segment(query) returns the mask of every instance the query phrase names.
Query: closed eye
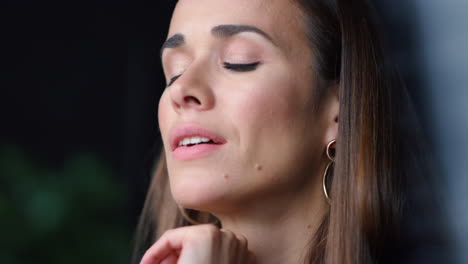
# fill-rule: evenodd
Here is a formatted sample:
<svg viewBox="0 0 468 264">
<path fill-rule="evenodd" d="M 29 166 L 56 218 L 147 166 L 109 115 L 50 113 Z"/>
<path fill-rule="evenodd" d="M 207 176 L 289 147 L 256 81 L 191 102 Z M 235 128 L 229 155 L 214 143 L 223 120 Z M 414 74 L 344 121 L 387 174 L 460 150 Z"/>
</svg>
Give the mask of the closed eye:
<svg viewBox="0 0 468 264">
<path fill-rule="evenodd" d="M 180 73 L 179 75 L 177 75 L 171 78 L 167 85 L 165 86 L 168 87 L 174 83 L 181 75 Z"/>
<path fill-rule="evenodd" d="M 223 66 L 224 68 L 230 70 L 238 72 L 245 72 L 252 71 L 256 69 L 260 63 L 261 62 L 257 62 L 245 64 L 236 64 L 225 62 L 224 61 Z M 172 85 L 181 75 L 182 74 L 180 74 L 171 78 L 166 87 L 168 87 Z"/>
<path fill-rule="evenodd" d="M 234 64 L 226 62 L 223 63 L 224 68 L 230 70 L 238 72 L 246 72 L 255 70 L 259 64 L 259 62 L 257 62 L 246 64 Z"/>
</svg>

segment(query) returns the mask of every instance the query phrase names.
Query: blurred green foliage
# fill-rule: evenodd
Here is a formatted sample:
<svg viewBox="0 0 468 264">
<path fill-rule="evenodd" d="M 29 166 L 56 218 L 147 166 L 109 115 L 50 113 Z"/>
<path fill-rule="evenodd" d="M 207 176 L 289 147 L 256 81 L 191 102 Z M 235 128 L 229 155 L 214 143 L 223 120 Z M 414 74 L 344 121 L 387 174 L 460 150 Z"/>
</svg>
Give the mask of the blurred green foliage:
<svg viewBox="0 0 468 264">
<path fill-rule="evenodd" d="M 130 243 L 132 231 L 124 212 L 128 193 L 122 184 L 117 181 L 110 167 L 92 154 L 78 154 L 66 160 L 61 169 L 44 168 L 41 163 L 35 162 L 22 151 L 12 146 L 1 146 L 0 153 L 0 263 L 10 264 L 25 263 L 71 264 L 94 263 L 126 263 L 130 256 Z"/>
</svg>

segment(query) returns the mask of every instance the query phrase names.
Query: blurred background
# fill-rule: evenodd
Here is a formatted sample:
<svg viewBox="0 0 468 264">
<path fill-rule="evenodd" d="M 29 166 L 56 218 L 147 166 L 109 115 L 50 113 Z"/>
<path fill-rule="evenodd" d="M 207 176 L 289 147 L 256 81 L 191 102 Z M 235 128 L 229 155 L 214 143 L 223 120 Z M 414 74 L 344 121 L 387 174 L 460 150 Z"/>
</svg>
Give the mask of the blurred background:
<svg viewBox="0 0 468 264">
<path fill-rule="evenodd" d="M 159 49 L 166 36 L 170 17 L 175 1 L 14 1 L 6 0 L 0 6 L 0 263 L 128 263 L 130 258 L 133 235 L 149 181 L 153 161 L 157 155 L 160 144 L 157 122 L 157 102 L 165 84 L 159 60 Z M 420 230 L 437 229 L 447 235 L 446 242 L 455 257 L 447 263 L 468 263 L 468 139 L 468 29 L 468 0 L 411 0 L 405 1 L 375 0 L 382 26 L 387 32 L 389 49 L 407 84 L 435 158 L 436 178 L 432 179 L 443 213 L 442 221 Z M 427 203 L 425 208 L 430 212 L 433 204 Z M 433 221 L 429 214 L 427 222 Z"/>
</svg>

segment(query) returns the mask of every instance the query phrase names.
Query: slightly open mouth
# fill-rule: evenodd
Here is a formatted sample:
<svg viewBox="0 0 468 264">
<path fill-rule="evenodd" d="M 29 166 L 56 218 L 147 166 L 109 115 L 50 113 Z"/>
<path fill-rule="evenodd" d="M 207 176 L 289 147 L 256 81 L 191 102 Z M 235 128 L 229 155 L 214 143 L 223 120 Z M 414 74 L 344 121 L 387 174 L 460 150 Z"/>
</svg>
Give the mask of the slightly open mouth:
<svg viewBox="0 0 468 264">
<path fill-rule="evenodd" d="M 197 143 L 193 143 L 192 145 L 192 143 L 185 145 L 181 145 L 178 147 L 192 147 L 197 145 L 210 144 L 214 144 L 218 145 L 220 143 L 217 143 L 212 140 L 211 140 L 207 142 Z"/>
<path fill-rule="evenodd" d="M 224 138 L 216 133 L 192 124 L 178 127 L 171 131 L 169 138 L 171 145 L 173 151 L 177 149 L 184 150 L 190 150 L 192 152 L 198 149 L 200 151 L 211 150 L 224 144 L 226 141 Z M 199 148 L 195 146 L 200 145 Z"/>
<path fill-rule="evenodd" d="M 197 145 L 206 144 L 217 144 L 219 143 L 215 140 L 209 137 L 205 136 L 189 136 L 191 137 L 186 137 L 179 140 L 176 148 L 179 147 L 192 147 Z"/>
<path fill-rule="evenodd" d="M 173 150 L 174 158 L 178 160 L 191 160 L 201 158 L 215 151 L 227 142 L 222 137 L 206 133 L 200 135 L 188 135 L 184 137 L 176 137 L 173 141 L 174 143 L 177 142 L 177 144 L 174 144 Z"/>
<path fill-rule="evenodd" d="M 212 140 L 211 140 L 207 142 L 195 143 L 191 143 L 184 145 L 180 145 L 177 147 L 190 147 L 198 145 L 209 144 L 213 144 L 218 145 L 221 143 L 217 143 Z"/>
</svg>

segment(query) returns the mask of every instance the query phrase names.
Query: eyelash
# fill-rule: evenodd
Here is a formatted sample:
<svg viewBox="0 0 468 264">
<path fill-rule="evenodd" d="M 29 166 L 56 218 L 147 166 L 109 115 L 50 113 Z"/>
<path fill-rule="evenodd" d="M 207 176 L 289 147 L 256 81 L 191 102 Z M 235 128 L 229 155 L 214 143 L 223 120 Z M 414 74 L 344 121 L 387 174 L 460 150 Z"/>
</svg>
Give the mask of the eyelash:
<svg viewBox="0 0 468 264">
<path fill-rule="evenodd" d="M 168 87 L 174 83 L 181 75 L 180 73 L 179 75 L 177 75 L 171 78 L 166 87 Z"/>
<path fill-rule="evenodd" d="M 225 69 L 232 70 L 238 72 L 246 72 L 255 70 L 259 64 L 259 62 L 257 62 L 246 64 L 233 64 L 225 62 L 224 61 L 223 65 Z"/>
<path fill-rule="evenodd" d="M 260 63 L 258 62 L 251 63 L 245 64 L 234 64 L 226 62 L 224 62 L 223 65 L 224 68 L 230 70 L 237 72 L 246 72 L 255 70 Z M 181 75 L 182 74 L 180 74 L 171 78 L 167 86 L 168 87 L 174 83 Z"/>
</svg>

